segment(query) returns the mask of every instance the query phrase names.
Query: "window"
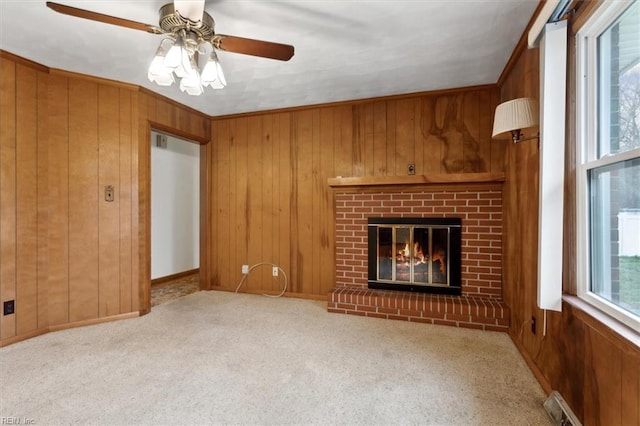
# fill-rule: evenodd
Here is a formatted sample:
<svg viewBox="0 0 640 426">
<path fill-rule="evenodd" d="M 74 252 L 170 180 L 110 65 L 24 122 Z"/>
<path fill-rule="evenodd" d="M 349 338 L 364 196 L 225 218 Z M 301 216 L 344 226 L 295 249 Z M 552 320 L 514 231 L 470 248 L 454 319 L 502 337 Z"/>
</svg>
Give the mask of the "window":
<svg viewBox="0 0 640 426">
<path fill-rule="evenodd" d="M 577 57 L 578 71 L 578 139 L 577 191 L 578 197 L 578 296 L 635 329 L 640 331 L 640 0 L 626 2 L 608 2 L 599 8 L 579 32 Z"/>
</svg>

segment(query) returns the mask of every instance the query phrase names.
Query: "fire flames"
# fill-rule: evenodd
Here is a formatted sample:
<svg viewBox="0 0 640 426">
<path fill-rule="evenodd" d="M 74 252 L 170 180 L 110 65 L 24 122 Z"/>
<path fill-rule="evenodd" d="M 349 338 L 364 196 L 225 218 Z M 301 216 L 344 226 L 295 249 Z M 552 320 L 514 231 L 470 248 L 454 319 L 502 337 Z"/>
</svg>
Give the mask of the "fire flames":
<svg viewBox="0 0 640 426">
<path fill-rule="evenodd" d="M 429 261 L 429 255 L 424 253 L 423 253 L 421 245 L 416 242 L 413 248 L 413 257 L 414 265 L 424 264 Z M 411 259 L 411 252 L 408 241 L 406 242 L 403 248 L 398 251 L 397 261 L 408 265 Z M 446 268 L 445 255 L 443 249 L 436 249 L 432 254 L 432 261 L 438 261 L 440 266 L 439 267 L 440 271 L 444 274 L 446 273 Z"/>
</svg>

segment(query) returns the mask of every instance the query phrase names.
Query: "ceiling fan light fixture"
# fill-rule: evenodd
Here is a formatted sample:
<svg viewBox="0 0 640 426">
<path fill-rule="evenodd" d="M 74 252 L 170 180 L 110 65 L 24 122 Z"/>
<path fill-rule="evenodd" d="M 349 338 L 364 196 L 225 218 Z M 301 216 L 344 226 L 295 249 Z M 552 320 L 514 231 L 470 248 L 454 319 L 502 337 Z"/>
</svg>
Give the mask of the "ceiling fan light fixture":
<svg viewBox="0 0 640 426">
<path fill-rule="evenodd" d="M 212 49 L 210 54 L 204 67 L 201 76 L 201 80 L 204 87 L 209 86 L 215 89 L 222 89 L 227 86 L 226 80 L 223 73 L 222 68 L 219 62 L 216 54 L 214 50 Z"/>
<path fill-rule="evenodd" d="M 166 54 L 164 61 L 164 65 L 169 68 L 175 68 L 179 66 L 182 58 L 182 53 L 184 49 L 184 42 L 182 36 L 178 35 L 176 39 L 174 40 L 170 48 Z M 164 39 L 167 40 L 172 40 L 170 39 Z"/>
<path fill-rule="evenodd" d="M 201 95 L 206 85 L 219 90 L 227 85 L 220 65 L 213 49 L 265 58 L 287 61 L 294 56 L 294 47 L 290 45 L 221 34 L 217 34 L 214 30 L 215 23 L 210 14 L 204 11 L 205 0 L 175 0 L 160 8 L 159 26 L 147 24 L 61 4 L 48 0 L 45 5 L 56 12 L 66 15 L 145 32 L 152 34 L 165 36 L 148 70 L 148 79 L 162 86 L 170 86 L 175 80 L 176 76 L 186 80 L 180 84 L 182 90 L 194 95 Z M 200 76 L 200 71 L 195 61 L 196 50 L 207 59 L 203 65 L 204 80 Z M 193 83 L 193 73 L 197 76 L 198 84 Z M 200 52 L 200 45 L 204 50 Z"/>
<path fill-rule="evenodd" d="M 180 54 L 180 59 L 177 66 L 173 67 L 174 72 L 178 78 L 183 78 L 190 74 L 193 70 L 193 66 L 191 60 L 189 52 L 185 49 L 181 49 Z"/>
<path fill-rule="evenodd" d="M 171 86 L 175 81 L 174 76 L 173 78 L 173 73 L 170 72 L 166 74 L 151 74 L 149 71 L 148 77 L 150 81 L 154 82 L 160 86 Z"/>
<path fill-rule="evenodd" d="M 201 95 L 204 91 L 202 84 L 197 76 L 188 76 L 180 79 L 180 90 L 189 94 L 196 96 Z"/>
<path fill-rule="evenodd" d="M 164 40 L 163 40 L 157 50 L 148 71 L 148 79 L 153 82 L 161 86 L 170 86 L 175 81 L 173 75 L 173 70 L 165 66 L 164 62 L 167 54 L 167 50 L 163 45 Z"/>
<path fill-rule="evenodd" d="M 191 95 L 201 95 L 204 91 L 200 75 L 193 54 L 189 58 L 188 64 L 189 68 L 187 71 L 186 75 L 183 76 L 180 81 L 180 90 L 187 93 Z"/>
</svg>

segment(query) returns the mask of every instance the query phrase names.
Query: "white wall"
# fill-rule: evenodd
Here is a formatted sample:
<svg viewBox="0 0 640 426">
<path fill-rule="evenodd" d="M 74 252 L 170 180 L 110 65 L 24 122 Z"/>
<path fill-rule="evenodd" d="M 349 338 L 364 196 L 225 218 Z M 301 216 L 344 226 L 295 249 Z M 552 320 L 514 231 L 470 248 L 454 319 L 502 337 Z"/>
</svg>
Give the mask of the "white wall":
<svg viewBox="0 0 640 426">
<path fill-rule="evenodd" d="M 619 247 L 619 256 L 640 256 L 640 211 L 630 211 L 623 211 L 618 214 Z"/>
<path fill-rule="evenodd" d="M 156 133 L 152 131 L 151 144 L 151 279 L 167 276 L 199 267 L 199 176 L 200 148 L 197 144 L 167 136 L 167 148 L 156 148 Z"/>
</svg>

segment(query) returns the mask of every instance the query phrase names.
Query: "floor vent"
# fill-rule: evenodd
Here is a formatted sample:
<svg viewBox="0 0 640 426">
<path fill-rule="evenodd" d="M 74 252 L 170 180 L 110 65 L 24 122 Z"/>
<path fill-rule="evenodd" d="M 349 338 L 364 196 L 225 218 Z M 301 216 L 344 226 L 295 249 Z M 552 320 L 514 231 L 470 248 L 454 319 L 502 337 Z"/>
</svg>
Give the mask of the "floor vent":
<svg viewBox="0 0 640 426">
<path fill-rule="evenodd" d="M 553 421 L 555 425 L 564 426 L 582 426 L 581 422 L 577 418 L 562 397 L 557 391 L 553 391 L 544 403 L 544 407 L 547 412 Z"/>
</svg>

